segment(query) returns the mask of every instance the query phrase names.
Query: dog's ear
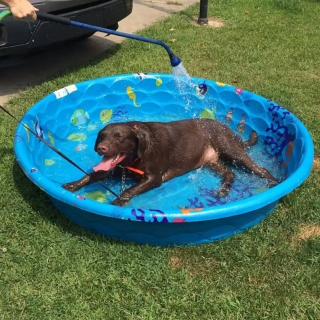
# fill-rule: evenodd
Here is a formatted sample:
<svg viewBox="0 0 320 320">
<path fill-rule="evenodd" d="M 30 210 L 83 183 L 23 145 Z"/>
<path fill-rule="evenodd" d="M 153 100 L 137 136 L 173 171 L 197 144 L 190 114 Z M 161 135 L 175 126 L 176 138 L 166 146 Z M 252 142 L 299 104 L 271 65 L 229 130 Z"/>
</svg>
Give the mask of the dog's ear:
<svg viewBox="0 0 320 320">
<path fill-rule="evenodd" d="M 98 133 L 95 144 L 94 149 L 95 152 L 97 152 L 97 147 L 99 143 L 100 143 L 102 138 L 101 135 L 102 130 L 101 129 Z"/>
<path fill-rule="evenodd" d="M 147 150 L 150 149 L 151 138 L 149 129 L 148 128 L 148 127 L 142 124 L 135 124 L 132 128 L 138 140 L 138 147 L 137 154 L 140 159 L 141 159 Z"/>
</svg>

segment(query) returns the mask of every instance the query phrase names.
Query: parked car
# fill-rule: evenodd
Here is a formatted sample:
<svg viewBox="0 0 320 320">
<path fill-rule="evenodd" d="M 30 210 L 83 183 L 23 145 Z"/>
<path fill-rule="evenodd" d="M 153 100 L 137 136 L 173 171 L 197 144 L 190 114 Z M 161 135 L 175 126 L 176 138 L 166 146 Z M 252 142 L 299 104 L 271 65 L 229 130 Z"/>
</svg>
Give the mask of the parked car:
<svg viewBox="0 0 320 320">
<path fill-rule="evenodd" d="M 23 55 L 28 53 L 33 50 L 74 39 L 87 38 L 95 33 L 91 30 L 42 21 L 29 22 L 17 21 L 11 16 L 4 19 L 0 24 L 0 57 L 15 55 Z M 118 22 L 128 16 L 132 11 L 132 0 L 43 0 L 29 0 L 39 11 L 62 16 L 67 17 L 73 20 L 115 30 L 118 28 Z M 6 10 L 6 7 L 0 4 L 0 12 Z"/>
</svg>

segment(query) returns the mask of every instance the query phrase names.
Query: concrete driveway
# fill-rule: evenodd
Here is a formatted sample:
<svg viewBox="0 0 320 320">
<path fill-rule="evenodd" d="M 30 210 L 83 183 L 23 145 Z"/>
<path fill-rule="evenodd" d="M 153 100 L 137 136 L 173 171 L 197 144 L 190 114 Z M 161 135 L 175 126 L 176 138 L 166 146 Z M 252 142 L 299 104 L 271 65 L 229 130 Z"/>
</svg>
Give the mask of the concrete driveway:
<svg viewBox="0 0 320 320">
<path fill-rule="evenodd" d="M 37 53 L 26 58 L 18 65 L 1 69 L 0 84 L 0 104 L 3 104 L 20 91 L 26 88 L 40 83 L 46 79 L 58 74 L 67 68 L 74 67 L 93 58 L 108 49 L 116 43 L 122 42 L 125 39 L 111 35 L 106 38 L 104 33 L 97 33 L 88 39 L 76 42 L 68 43 L 61 46 L 52 48 L 47 51 Z M 134 33 L 155 22 L 166 17 L 174 11 L 182 10 L 195 3 L 199 2 L 199 0 L 178 0 L 174 1 L 162 0 L 134 0 L 133 10 L 132 14 L 119 23 L 119 31 Z"/>
</svg>

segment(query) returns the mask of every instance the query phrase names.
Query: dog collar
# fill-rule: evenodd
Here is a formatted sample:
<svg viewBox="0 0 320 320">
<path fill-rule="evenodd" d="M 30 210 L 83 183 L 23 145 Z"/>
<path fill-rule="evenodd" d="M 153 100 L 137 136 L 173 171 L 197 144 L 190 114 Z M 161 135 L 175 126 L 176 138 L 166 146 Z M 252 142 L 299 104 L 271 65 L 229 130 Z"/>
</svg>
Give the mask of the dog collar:
<svg viewBox="0 0 320 320">
<path fill-rule="evenodd" d="M 120 168 L 124 168 L 128 170 L 139 174 L 140 175 L 144 175 L 144 172 L 141 170 L 130 166 L 126 166 L 124 167 L 120 165 L 119 166 Z M 133 162 L 132 164 L 133 164 L 140 158 L 136 158 Z"/>
</svg>

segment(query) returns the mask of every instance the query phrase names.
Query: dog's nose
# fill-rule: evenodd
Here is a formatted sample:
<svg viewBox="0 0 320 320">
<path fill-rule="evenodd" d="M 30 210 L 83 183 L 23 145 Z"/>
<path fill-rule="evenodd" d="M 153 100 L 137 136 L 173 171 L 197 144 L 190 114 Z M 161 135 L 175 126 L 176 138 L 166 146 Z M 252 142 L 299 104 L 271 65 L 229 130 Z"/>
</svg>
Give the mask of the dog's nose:
<svg viewBox="0 0 320 320">
<path fill-rule="evenodd" d="M 106 145 L 100 144 L 99 144 L 97 148 L 97 151 L 100 153 L 106 153 L 108 151 L 108 147 Z"/>
</svg>

